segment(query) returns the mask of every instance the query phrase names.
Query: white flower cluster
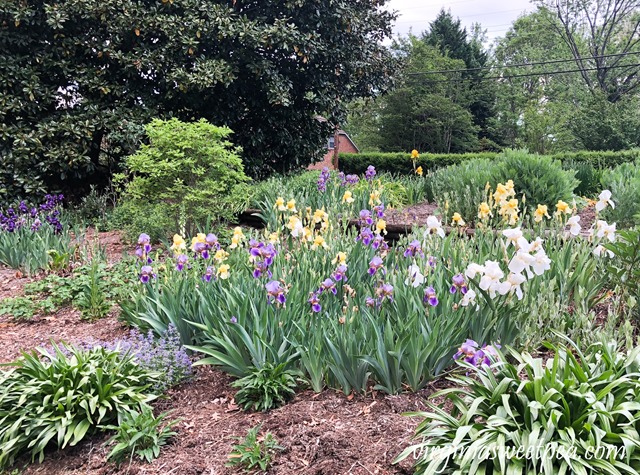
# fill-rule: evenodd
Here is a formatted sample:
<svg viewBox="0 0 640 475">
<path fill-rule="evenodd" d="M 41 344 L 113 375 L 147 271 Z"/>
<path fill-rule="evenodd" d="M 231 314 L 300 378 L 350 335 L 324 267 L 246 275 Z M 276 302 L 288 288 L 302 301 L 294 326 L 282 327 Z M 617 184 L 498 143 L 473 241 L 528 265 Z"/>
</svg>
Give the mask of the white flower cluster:
<svg viewBox="0 0 640 475">
<path fill-rule="evenodd" d="M 523 297 L 522 284 L 535 276 L 541 276 L 546 270 L 550 269 L 551 262 L 542 246 L 543 241 L 539 238 L 532 242 L 526 241 L 520 228 L 505 229 L 502 234 L 506 239 L 505 246 L 507 250 L 512 244 L 516 251 L 508 263 L 509 272 L 505 278 L 505 273 L 497 261 L 488 260 L 482 265 L 475 263 L 471 263 L 465 272 L 466 276 L 471 279 L 480 276 L 479 288 L 489 293 L 492 298 L 498 294 L 503 295 L 514 292 L 520 301 Z"/>
</svg>

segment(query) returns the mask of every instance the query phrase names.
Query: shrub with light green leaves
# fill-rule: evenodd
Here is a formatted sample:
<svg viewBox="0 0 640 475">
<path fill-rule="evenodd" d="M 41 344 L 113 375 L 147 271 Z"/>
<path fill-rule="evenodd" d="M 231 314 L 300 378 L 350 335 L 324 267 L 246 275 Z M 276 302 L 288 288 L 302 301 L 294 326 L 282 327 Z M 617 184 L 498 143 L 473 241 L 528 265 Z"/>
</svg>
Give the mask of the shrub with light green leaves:
<svg viewBox="0 0 640 475">
<path fill-rule="evenodd" d="M 248 205 L 248 178 L 245 174 L 240 156 L 241 150 L 228 140 L 232 132 L 229 128 L 214 126 L 203 119 L 197 122 L 187 123 L 174 118 L 166 121 L 156 119 L 145 127 L 150 144 L 142 145 L 138 152 L 126 159 L 126 166 L 131 178 L 125 185 L 124 198 L 125 216 L 118 215 L 121 220 L 133 223 L 140 218 L 137 213 L 142 213 L 157 204 L 162 204 L 162 211 L 170 220 L 171 229 L 165 229 L 167 237 L 176 230 L 185 230 L 190 233 L 195 232 L 198 225 L 231 220 Z M 143 228 L 132 232 L 142 232 Z"/>
<path fill-rule="evenodd" d="M 614 344 L 595 344 L 582 353 L 575 345 L 551 347 L 555 354 L 547 359 L 513 351 L 508 354 L 516 362 L 496 361 L 490 366 L 476 367 L 466 363 L 460 363 L 468 374 L 450 378 L 457 386 L 438 393 L 432 397 L 443 395 L 453 406 L 449 412 L 441 405 L 431 405 L 431 411 L 413 414 L 424 418 L 415 435 L 421 442 L 406 449 L 397 460 L 417 455 L 416 474 L 423 474 L 551 474 L 594 475 L 606 473 L 612 475 L 637 474 L 640 469 L 640 372 L 640 347 L 621 355 Z"/>
<path fill-rule="evenodd" d="M 140 367 L 131 355 L 124 355 L 119 351 L 96 347 L 86 350 L 60 343 L 49 350 L 41 349 L 30 354 L 24 354 L 17 361 L 3 365 L 9 369 L 0 373 L 0 469 L 11 466 L 19 456 L 28 456 L 41 462 L 44 458 L 45 450 L 52 447 L 60 449 L 78 444 L 88 434 L 95 432 L 99 425 L 118 421 L 126 413 L 136 410 L 156 397 L 150 388 L 157 378 L 155 374 Z"/>
</svg>

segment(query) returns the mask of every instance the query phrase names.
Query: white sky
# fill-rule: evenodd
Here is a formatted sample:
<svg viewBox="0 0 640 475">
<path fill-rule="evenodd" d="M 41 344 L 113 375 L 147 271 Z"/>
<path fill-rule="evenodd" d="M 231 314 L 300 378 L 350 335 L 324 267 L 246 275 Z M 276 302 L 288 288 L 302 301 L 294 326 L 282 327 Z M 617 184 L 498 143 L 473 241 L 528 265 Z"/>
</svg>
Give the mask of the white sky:
<svg viewBox="0 0 640 475">
<path fill-rule="evenodd" d="M 400 11 L 394 30 L 396 34 L 406 35 L 411 28 L 413 33 L 418 35 L 428 28 L 430 22 L 434 20 L 442 7 L 446 10 L 450 9 L 454 17 L 459 17 L 462 25 L 469 30 L 473 23 L 479 22 L 487 33 L 490 43 L 497 37 L 503 36 L 509 28 L 510 24 L 521 14 L 526 11 L 533 11 L 534 7 L 529 0 L 453 0 L 449 1 L 437 0 L 390 0 L 387 4 L 387 9 Z"/>
</svg>

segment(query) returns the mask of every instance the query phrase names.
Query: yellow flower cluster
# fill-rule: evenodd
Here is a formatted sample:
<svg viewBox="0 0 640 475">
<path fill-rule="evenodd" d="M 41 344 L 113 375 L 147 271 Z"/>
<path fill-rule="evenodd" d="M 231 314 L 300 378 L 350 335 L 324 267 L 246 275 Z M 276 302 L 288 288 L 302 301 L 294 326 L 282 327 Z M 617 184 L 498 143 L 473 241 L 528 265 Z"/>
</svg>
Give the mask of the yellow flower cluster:
<svg viewBox="0 0 640 475">
<path fill-rule="evenodd" d="M 324 236 L 331 228 L 329 220 L 329 216 L 324 207 L 313 211 L 311 207 L 306 207 L 303 214 L 292 210 L 296 214 L 291 215 L 282 228 L 288 229 L 290 234 L 293 238 L 297 239 L 304 243 L 311 243 L 311 250 L 324 249 L 329 248 Z M 268 240 L 273 244 L 279 242 L 279 237 L 278 233 L 271 233 Z M 278 208 L 284 201 L 280 202 L 276 201 L 275 207 Z M 295 201 L 292 200 L 288 203 L 293 203 L 293 209 L 295 209 Z M 351 198 L 350 194 L 347 198 Z"/>
<path fill-rule="evenodd" d="M 230 246 L 229 245 L 230 249 L 234 249 L 242 245 L 242 243 L 246 238 L 241 228 L 237 226 L 234 230 L 233 235 L 231 240 L 232 242 Z"/>
<path fill-rule="evenodd" d="M 285 201 L 282 197 L 278 197 L 274 205 L 274 208 L 281 212 L 287 212 L 297 213 L 296 204 L 295 199 L 290 199 L 285 205 Z"/>
</svg>

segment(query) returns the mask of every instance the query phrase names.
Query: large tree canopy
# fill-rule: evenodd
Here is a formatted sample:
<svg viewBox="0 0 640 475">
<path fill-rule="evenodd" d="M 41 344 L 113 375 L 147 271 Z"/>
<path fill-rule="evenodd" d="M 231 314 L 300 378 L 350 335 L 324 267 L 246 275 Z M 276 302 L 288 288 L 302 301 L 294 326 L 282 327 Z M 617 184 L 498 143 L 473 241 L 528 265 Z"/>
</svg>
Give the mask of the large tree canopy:
<svg viewBox="0 0 640 475">
<path fill-rule="evenodd" d="M 80 182 L 84 185 L 104 179 L 136 143 L 141 125 L 154 117 L 176 116 L 184 120 L 203 118 L 235 130 L 234 141 L 243 147 L 248 172 L 258 175 L 270 170 L 287 170 L 311 162 L 329 133 L 329 123 L 316 120 L 321 114 L 334 123 L 343 120 L 346 103 L 356 98 L 377 96 L 388 88 L 395 63 L 381 42 L 390 35 L 394 15 L 381 9 L 387 0 L 298 0 L 276 1 L 254 0 L 61 0 L 55 4 L 37 0 L 5 0 L 0 3 L 0 192 L 18 194 L 33 192 L 42 187 L 67 188 Z"/>
</svg>

